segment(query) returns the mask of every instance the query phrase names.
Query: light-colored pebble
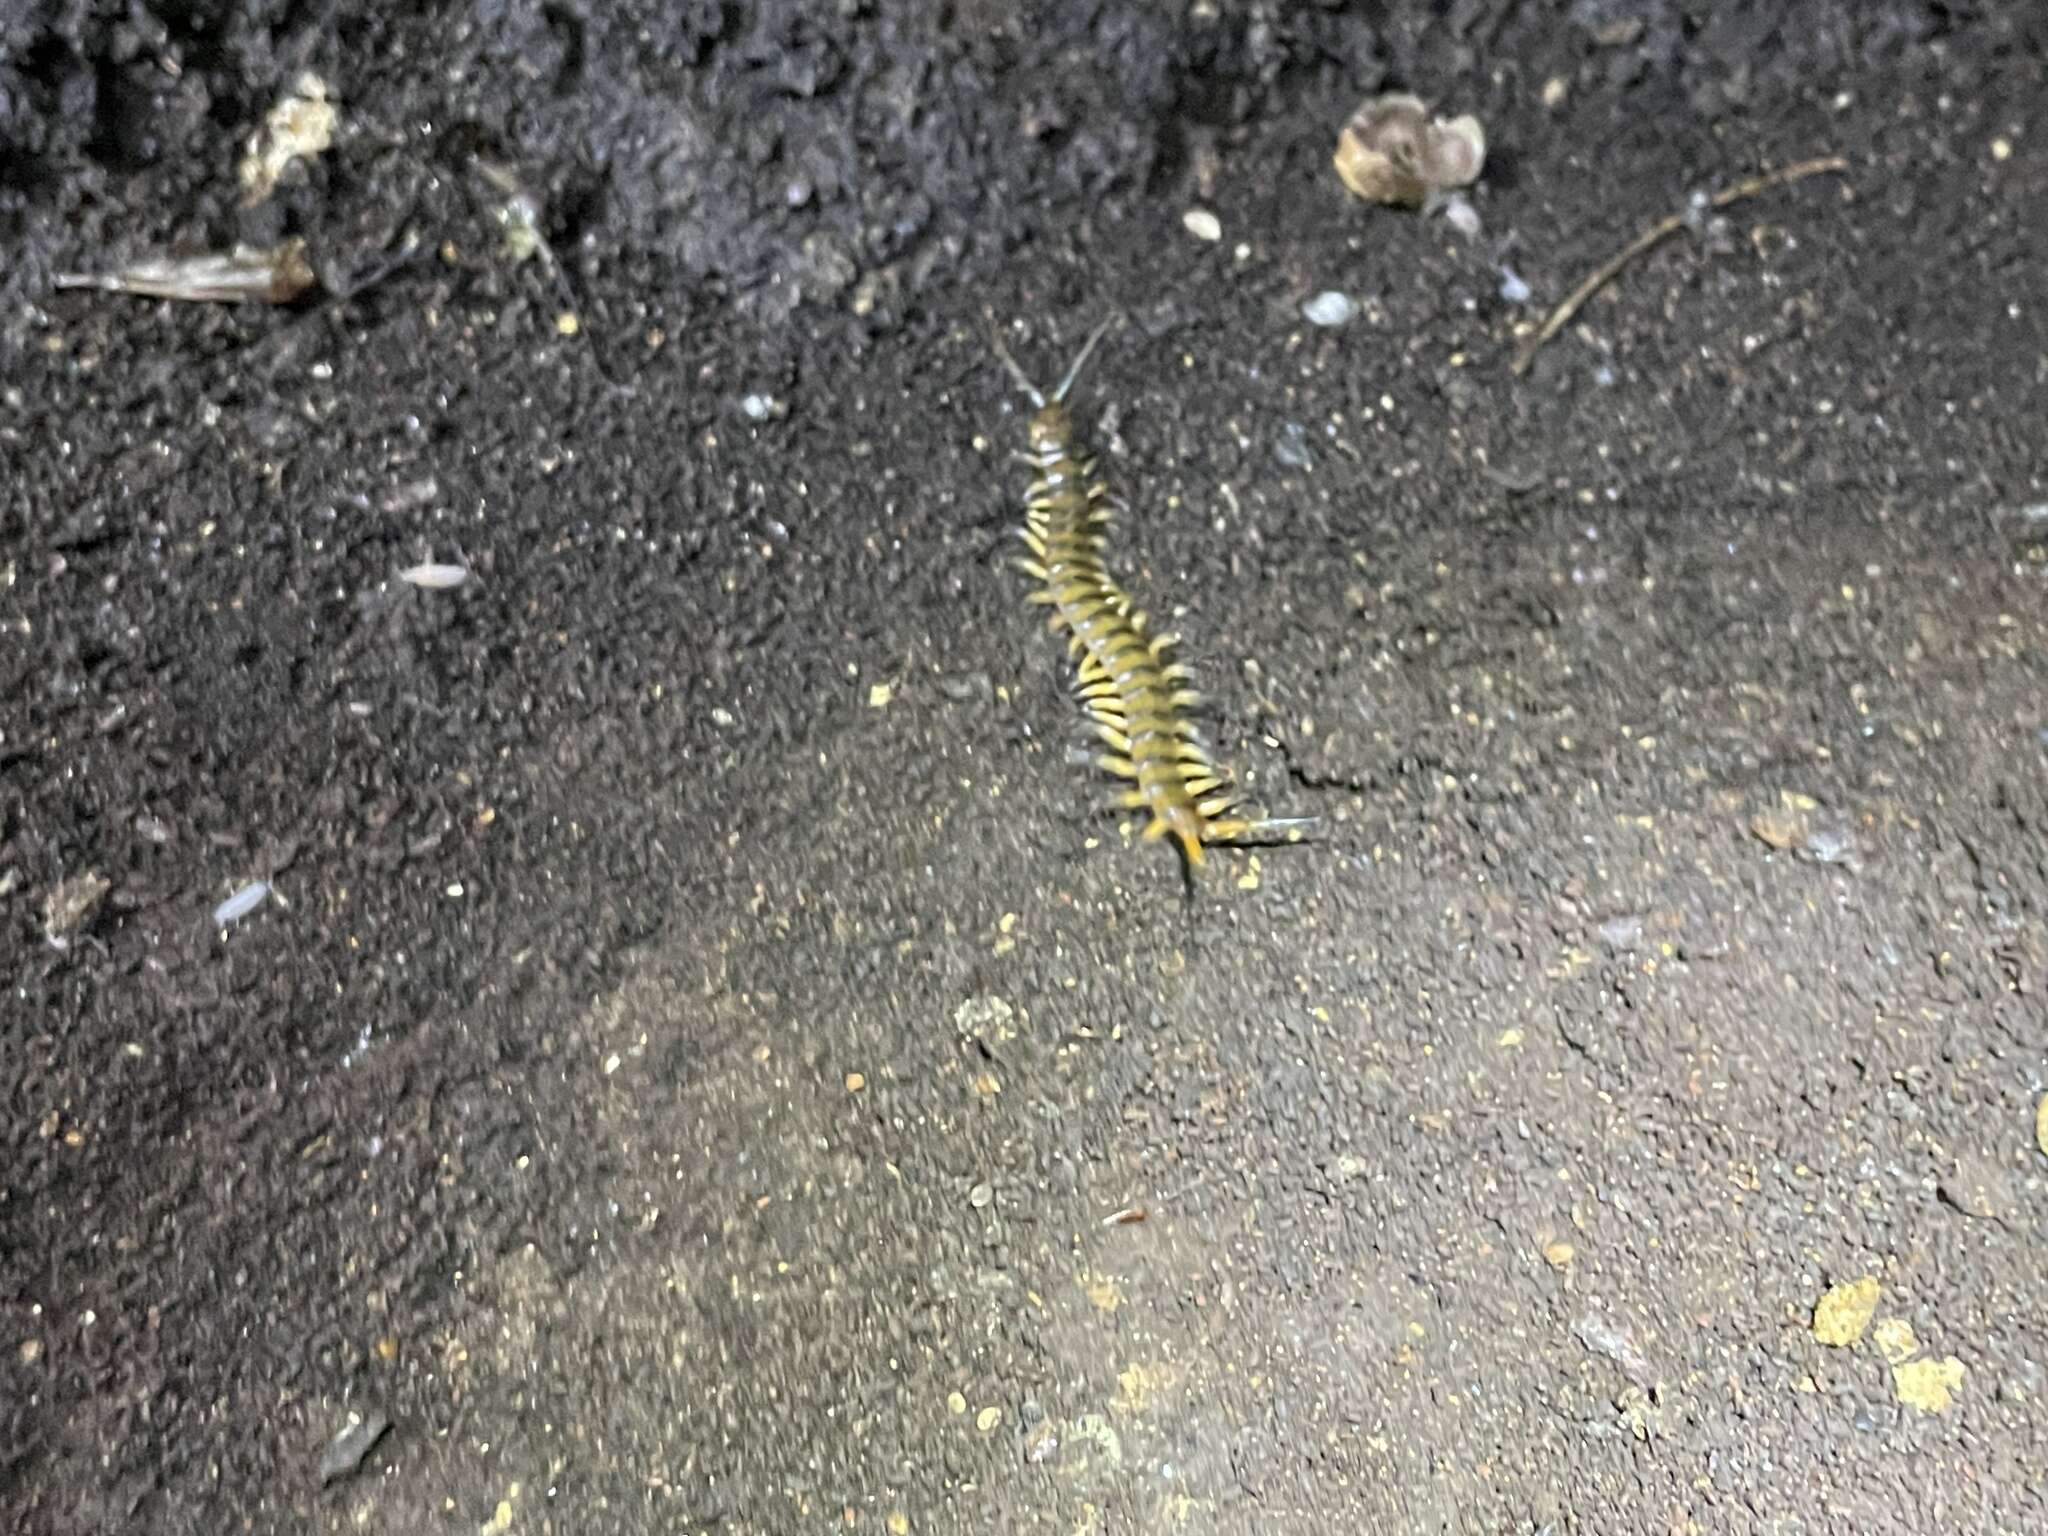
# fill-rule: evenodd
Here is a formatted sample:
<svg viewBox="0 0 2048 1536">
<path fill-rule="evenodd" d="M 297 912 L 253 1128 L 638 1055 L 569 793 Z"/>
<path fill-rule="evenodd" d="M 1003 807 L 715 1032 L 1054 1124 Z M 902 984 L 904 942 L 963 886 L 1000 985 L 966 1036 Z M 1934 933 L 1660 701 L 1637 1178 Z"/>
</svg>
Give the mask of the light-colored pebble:
<svg viewBox="0 0 2048 1536">
<path fill-rule="evenodd" d="M 1306 301 L 1302 307 L 1303 316 L 1309 323 L 1321 327 L 1338 327 L 1346 324 L 1356 316 L 1359 306 L 1349 295 L 1333 290 L 1325 290 Z"/>
</svg>

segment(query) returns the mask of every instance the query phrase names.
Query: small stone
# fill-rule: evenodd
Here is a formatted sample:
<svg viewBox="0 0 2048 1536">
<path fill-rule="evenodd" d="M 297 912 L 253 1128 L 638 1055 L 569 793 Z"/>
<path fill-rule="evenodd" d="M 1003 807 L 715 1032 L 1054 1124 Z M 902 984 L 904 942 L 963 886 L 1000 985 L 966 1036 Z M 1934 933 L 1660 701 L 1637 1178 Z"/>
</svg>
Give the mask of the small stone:
<svg viewBox="0 0 2048 1536">
<path fill-rule="evenodd" d="M 851 1072 L 846 1075 L 845 1082 L 846 1091 L 857 1094 L 865 1090 L 866 1080 L 864 1074 L 857 1072 Z"/>
<path fill-rule="evenodd" d="M 1601 923 L 1598 930 L 1601 939 L 1610 946 L 1619 949 L 1633 948 L 1642 942 L 1644 935 L 1644 922 L 1642 916 L 1637 914 L 1626 914 L 1609 918 Z"/>
<path fill-rule="evenodd" d="M 983 1434 L 991 1433 L 1000 1423 L 1002 1415 L 1000 1407 L 988 1406 L 980 1410 L 976 1417 L 976 1427 Z"/>
<path fill-rule="evenodd" d="M 355 1471 L 378 1441 L 390 1427 L 389 1417 L 377 1411 L 366 1416 L 354 1419 L 336 1435 L 330 1443 L 319 1464 L 319 1478 L 323 1486 Z"/>
<path fill-rule="evenodd" d="M 1543 1255 L 1547 1263 L 1555 1270 L 1562 1272 L 1568 1269 L 1575 1259 L 1575 1246 L 1568 1241 L 1552 1241 L 1543 1248 Z"/>
<path fill-rule="evenodd" d="M 967 1409 L 967 1404 L 963 1395 L 958 1390 L 948 1394 L 947 1403 L 949 1411 L 956 1416 L 964 1415 Z"/>
<path fill-rule="evenodd" d="M 1308 322 L 1319 327 L 1332 328 L 1344 325 L 1356 317 L 1359 307 L 1356 301 L 1346 294 L 1335 290 L 1325 290 L 1306 301 L 1302 307 L 1302 314 Z"/>
<path fill-rule="evenodd" d="M 975 1185 L 969 1193 L 969 1203 L 973 1208 L 982 1209 L 991 1204 L 993 1197 L 992 1187 L 986 1181 Z"/>
<path fill-rule="evenodd" d="M 1453 194 L 1443 204 L 1444 217 L 1454 230 L 1467 240 L 1477 239 L 1482 230 L 1482 222 L 1476 209 L 1463 195 Z"/>
<path fill-rule="evenodd" d="M 954 702 L 963 702 L 992 699 L 994 690 L 992 681 L 985 672 L 972 672 L 964 674 L 951 674 L 941 678 L 938 686 L 945 697 Z"/>
<path fill-rule="evenodd" d="M 1213 243 L 1222 239 L 1222 227 L 1217 215 L 1207 209 L 1192 208 L 1183 213 L 1183 226 L 1196 238 Z"/>
</svg>

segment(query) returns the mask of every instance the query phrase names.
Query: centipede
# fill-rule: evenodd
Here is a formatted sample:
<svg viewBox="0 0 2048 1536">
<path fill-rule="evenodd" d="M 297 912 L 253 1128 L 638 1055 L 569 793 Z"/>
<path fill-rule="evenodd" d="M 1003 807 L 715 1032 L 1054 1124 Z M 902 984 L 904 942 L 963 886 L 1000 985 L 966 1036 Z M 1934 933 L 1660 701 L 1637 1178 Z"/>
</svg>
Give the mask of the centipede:
<svg viewBox="0 0 2048 1536">
<path fill-rule="evenodd" d="M 1297 840 L 1315 818 L 1268 818 L 1246 808 L 1231 777 L 1209 748 L 1193 714 L 1203 703 L 1190 668 L 1171 657 L 1181 637 L 1159 632 L 1108 568 L 1109 529 L 1122 504 L 1099 472 L 1099 461 L 1079 444 L 1067 402 L 1084 368 L 1118 318 L 1113 312 L 1094 328 L 1052 391 L 1041 390 L 1016 360 L 991 322 L 990 335 L 996 355 L 1034 408 L 1026 432 L 1027 448 L 1013 455 L 1031 470 L 1021 536 L 1030 553 L 1016 564 L 1033 583 L 1028 601 L 1051 609 L 1046 627 L 1064 638 L 1076 672 L 1073 691 L 1103 748 L 1091 762 L 1125 785 L 1114 801 L 1116 808 L 1145 813 L 1141 842 L 1174 841 L 1190 881 L 1203 869 L 1208 846 Z"/>
</svg>

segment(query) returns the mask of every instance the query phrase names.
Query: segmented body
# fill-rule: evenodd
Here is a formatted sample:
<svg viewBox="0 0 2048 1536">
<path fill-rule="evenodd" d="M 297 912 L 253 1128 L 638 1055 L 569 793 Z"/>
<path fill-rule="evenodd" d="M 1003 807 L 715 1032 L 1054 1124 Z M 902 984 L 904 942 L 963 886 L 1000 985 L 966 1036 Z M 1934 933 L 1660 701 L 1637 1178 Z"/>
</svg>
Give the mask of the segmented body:
<svg viewBox="0 0 2048 1536">
<path fill-rule="evenodd" d="M 1174 837 L 1192 869 L 1203 865 L 1205 845 L 1231 841 L 1276 824 L 1250 819 L 1236 811 L 1236 796 L 1224 771 L 1213 761 L 1188 713 L 1199 701 L 1187 668 L 1167 659 L 1176 636 L 1151 634 L 1147 617 L 1113 577 L 1103 557 L 1114 504 L 1091 459 L 1076 452 L 1064 397 L 1101 331 L 1097 331 L 1051 397 L 1041 396 L 1004 352 L 1003 358 L 1039 406 L 1030 422 L 1026 459 L 1033 472 L 1023 536 L 1033 556 L 1020 566 L 1039 583 L 1030 600 L 1052 607 L 1049 628 L 1066 635 L 1071 656 L 1078 662 L 1078 694 L 1108 752 L 1094 759 L 1098 766 L 1130 783 L 1117 805 L 1147 813 L 1144 840 Z"/>
</svg>

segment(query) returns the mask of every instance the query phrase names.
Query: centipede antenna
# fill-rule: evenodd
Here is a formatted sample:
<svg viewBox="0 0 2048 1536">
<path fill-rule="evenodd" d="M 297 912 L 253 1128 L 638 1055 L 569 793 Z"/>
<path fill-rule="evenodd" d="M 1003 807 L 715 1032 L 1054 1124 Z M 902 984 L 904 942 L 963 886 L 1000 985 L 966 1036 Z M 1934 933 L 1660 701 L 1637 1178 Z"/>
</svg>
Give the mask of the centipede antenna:
<svg viewBox="0 0 2048 1536">
<path fill-rule="evenodd" d="M 1054 403 L 1064 403 L 1084 366 L 1097 345 L 1117 323 L 1120 316 L 1113 310 L 1093 330 L 1049 398 Z"/>
<path fill-rule="evenodd" d="M 1043 409 L 1047 402 L 1046 397 L 1009 351 L 992 316 L 986 317 L 992 350 L 1016 383 L 1035 408 Z"/>
<path fill-rule="evenodd" d="M 1250 823 L 1237 841 L 1242 845 L 1286 846 L 1304 841 L 1307 835 L 1321 826 L 1322 817 L 1297 817 L 1263 819 Z"/>
</svg>

